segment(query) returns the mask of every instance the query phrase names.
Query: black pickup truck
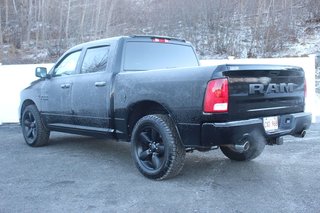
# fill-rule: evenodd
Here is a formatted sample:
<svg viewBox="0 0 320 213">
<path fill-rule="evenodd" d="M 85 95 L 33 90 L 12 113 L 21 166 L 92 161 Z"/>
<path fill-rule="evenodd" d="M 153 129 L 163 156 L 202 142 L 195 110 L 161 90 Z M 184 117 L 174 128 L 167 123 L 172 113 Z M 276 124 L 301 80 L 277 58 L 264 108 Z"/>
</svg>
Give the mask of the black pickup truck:
<svg viewBox="0 0 320 213">
<path fill-rule="evenodd" d="M 131 143 L 133 159 L 140 172 L 147 177 L 153 179 L 164 179 L 177 175 L 183 167 L 186 152 L 192 152 L 193 150 L 206 151 L 219 148 L 230 159 L 240 161 L 250 160 L 260 155 L 266 145 L 281 144 L 283 135 L 303 137 L 311 122 L 311 115 L 304 112 L 306 87 L 303 69 L 297 67 L 272 65 L 239 65 L 229 64 L 201 67 L 192 45 L 184 40 L 174 38 L 154 36 L 125 36 L 94 41 L 76 46 L 67 51 L 58 61 L 49 72 L 43 67 L 36 68 L 36 76 L 40 78 L 21 92 L 20 121 L 24 137 L 27 144 L 34 147 L 48 144 L 50 131 L 58 131 L 79 134 L 110 137 Z"/>
</svg>

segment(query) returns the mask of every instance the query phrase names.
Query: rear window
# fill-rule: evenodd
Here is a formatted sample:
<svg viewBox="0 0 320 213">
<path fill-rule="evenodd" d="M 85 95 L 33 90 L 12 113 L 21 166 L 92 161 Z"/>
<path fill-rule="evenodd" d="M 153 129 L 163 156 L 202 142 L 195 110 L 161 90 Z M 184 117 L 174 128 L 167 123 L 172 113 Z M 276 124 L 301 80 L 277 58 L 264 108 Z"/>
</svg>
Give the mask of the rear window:
<svg viewBox="0 0 320 213">
<path fill-rule="evenodd" d="M 146 70 L 171 68 L 186 67 L 199 66 L 196 56 L 192 47 L 191 46 L 183 45 L 168 43 L 144 42 L 127 42 L 125 50 L 124 63 L 124 70 L 139 71 Z"/>
</svg>

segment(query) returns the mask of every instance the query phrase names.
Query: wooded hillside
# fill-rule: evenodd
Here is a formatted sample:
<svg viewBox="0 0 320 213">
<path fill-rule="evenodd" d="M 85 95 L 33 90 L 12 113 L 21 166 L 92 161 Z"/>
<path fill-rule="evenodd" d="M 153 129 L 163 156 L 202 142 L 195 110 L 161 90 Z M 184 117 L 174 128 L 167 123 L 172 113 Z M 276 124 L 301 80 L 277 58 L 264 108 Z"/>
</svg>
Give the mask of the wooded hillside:
<svg viewBox="0 0 320 213">
<path fill-rule="evenodd" d="M 298 41 L 299 35 L 320 33 L 320 0 L 314 0 L 177 0 L 0 0 L 0 63 L 52 62 L 67 49 L 75 44 L 91 40 L 119 35 L 150 34 L 164 35 L 185 38 L 194 44 L 200 56 L 205 58 L 214 57 L 223 57 L 230 55 L 243 58 L 250 57 L 273 57 L 277 52 L 282 51 Z"/>
</svg>

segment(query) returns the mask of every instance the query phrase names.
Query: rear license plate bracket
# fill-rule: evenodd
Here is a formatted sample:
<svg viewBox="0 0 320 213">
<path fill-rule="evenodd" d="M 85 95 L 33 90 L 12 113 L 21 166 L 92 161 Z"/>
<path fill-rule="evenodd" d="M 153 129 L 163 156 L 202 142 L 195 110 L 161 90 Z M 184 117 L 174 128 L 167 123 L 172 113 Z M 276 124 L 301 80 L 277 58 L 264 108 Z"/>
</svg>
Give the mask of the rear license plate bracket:
<svg viewBox="0 0 320 213">
<path fill-rule="evenodd" d="M 263 125 L 266 132 L 272 132 L 278 130 L 279 127 L 278 116 L 273 116 L 271 117 L 264 117 L 263 120 Z"/>
</svg>

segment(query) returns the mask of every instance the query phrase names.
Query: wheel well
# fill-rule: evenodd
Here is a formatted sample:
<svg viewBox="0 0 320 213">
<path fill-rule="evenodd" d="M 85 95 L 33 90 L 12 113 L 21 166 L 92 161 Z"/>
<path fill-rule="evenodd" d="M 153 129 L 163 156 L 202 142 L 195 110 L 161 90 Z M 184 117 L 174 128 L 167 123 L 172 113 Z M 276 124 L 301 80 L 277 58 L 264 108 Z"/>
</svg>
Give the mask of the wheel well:
<svg viewBox="0 0 320 213">
<path fill-rule="evenodd" d="M 141 118 L 147 115 L 154 114 L 166 114 L 170 115 L 169 111 L 162 105 L 156 102 L 150 101 L 144 101 L 137 103 L 129 108 L 128 119 L 128 134 L 129 138 L 131 137 L 131 133 L 137 121 Z"/>
<path fill-rule="evenodd" d="M 26 107 L 30 105 L 35 105 L 35 104 L 32 100 L 28 99 L 29 100 L 25 100 L 22 105 L 21 107 L 20 114 L 20 120 L 22 116 L 22 114 L 23 112 Z"/>
</svg>

